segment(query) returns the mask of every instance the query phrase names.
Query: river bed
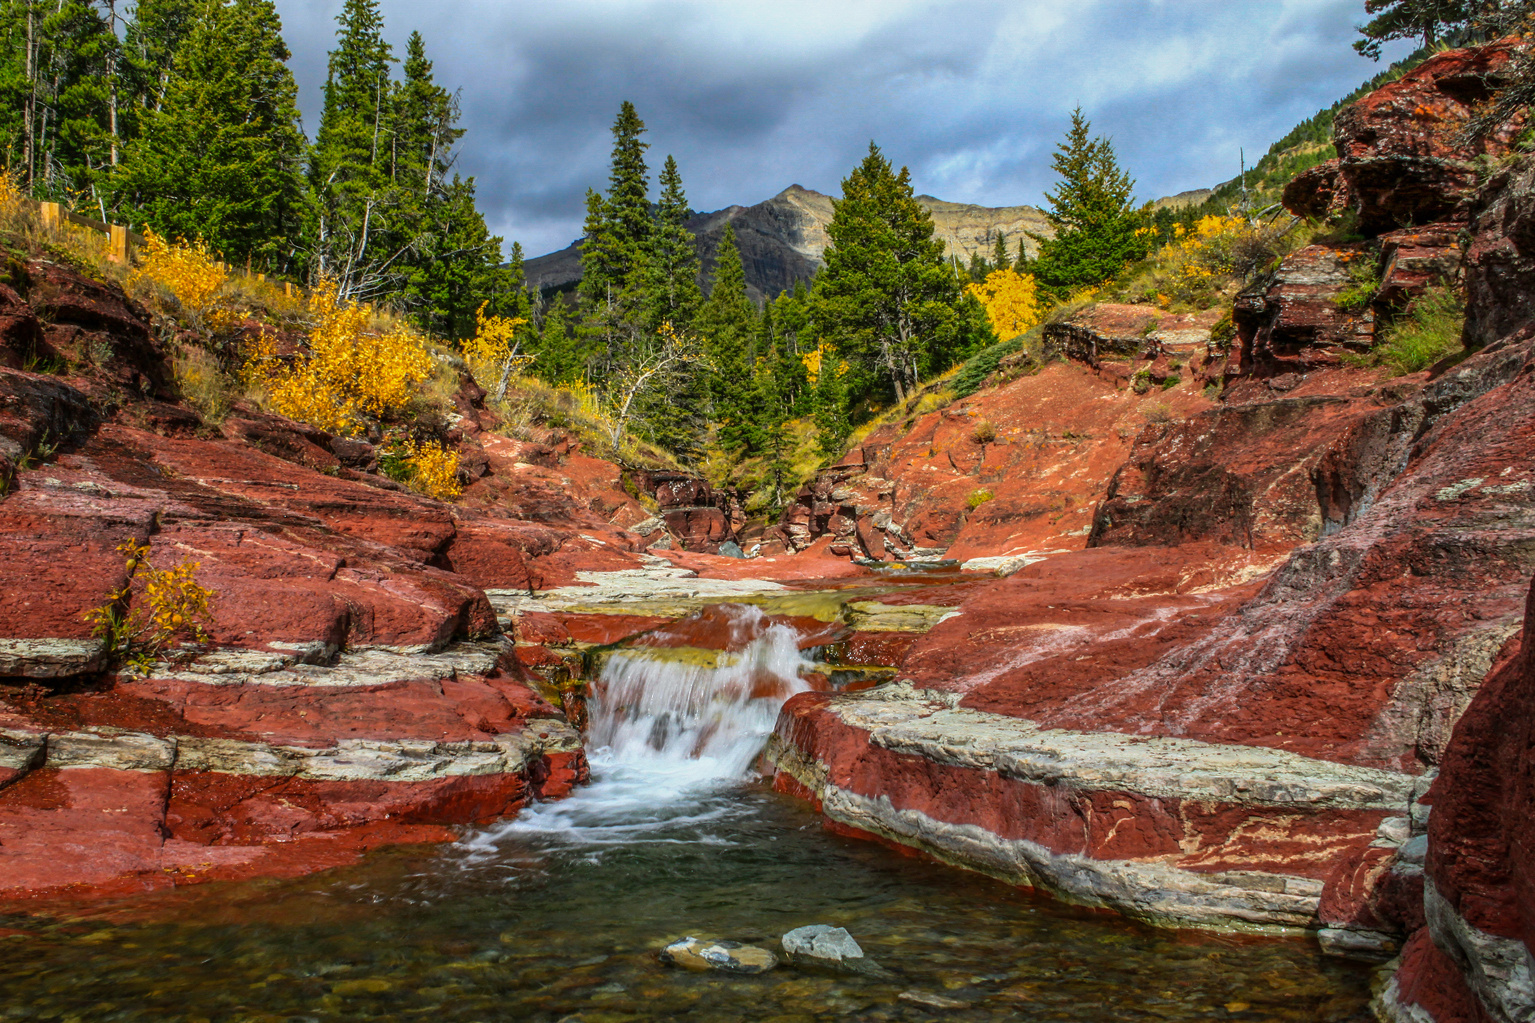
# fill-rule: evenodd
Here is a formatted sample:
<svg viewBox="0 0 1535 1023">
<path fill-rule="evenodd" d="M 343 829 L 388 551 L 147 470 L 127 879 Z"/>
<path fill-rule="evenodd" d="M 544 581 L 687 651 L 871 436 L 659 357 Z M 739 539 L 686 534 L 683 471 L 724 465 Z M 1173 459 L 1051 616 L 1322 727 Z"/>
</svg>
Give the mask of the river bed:
<svg viewBox="0 0 1535 1023">
<path fill-rule="evenodd" d="M 296 880 L 213 884 L 89 909 L 83 916 L 0 916 L 0 1020 L 251 1021 L 415 1020 L 616 1023 L 623 1021 L 1018 1020 L 1061 1021 L 1367 1021 L 1369 969 L 1322 956 L 1314 942 L 1155 929 L 826 832 L 809 807 L 769 790 L 751 769 L 783 698 L 802 688 L 806 661 L 788 630 L 743 607 L 732 655 L 704 665 L 641 649 L 609 659 L 592 710 L 593 783 L 565 801 L 533 807 L 509 822 L 467 831 L 456 845 L 387 850 L 352 866 Z M 656 950 L 682 935 L 735 939 L 777 950 L 781 933 L 812 922 L 845 927 L 888 974 L 881 977 L 830 977 L 786 965 L 757 977 L 690 973 L 660 964 Z"/>
</svg>

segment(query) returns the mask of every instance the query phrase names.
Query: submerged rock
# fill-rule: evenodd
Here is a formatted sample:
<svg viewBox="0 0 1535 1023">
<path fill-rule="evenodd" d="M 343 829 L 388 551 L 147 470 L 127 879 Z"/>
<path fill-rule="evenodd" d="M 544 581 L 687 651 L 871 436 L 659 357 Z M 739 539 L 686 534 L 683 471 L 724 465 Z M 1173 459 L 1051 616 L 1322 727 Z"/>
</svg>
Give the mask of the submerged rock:
<svg viewBox="0 0 1535 1023">
<path fill-rule="evenodd" d="M 813 924 L 793 929 L 782 936 L 781 941 L 786 958 L 792 963 L 825 968 L 840 972 L 868 973 L 885 972 L 865 955 L 858 943 L 845 929 L 824 924 Z"/>
<path fill-rule="evenodd" d="M 700 972 L 713 970 L 721 972 L 746 975 L 765 973 L 778 965 L 779 959 L 769 950 L 732 941 L 703 939 L 687 936 L 666 946 L 657 954 L 661 962 Z"/>
</svg>

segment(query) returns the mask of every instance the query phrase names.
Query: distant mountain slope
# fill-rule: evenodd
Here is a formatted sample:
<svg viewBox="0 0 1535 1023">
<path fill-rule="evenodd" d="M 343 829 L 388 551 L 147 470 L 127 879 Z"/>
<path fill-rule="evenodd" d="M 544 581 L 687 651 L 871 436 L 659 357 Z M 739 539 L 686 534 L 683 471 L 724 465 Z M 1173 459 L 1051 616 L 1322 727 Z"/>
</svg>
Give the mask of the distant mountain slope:
<svg viewBox="0 0 1535 1023">
<path fill-rule="evenodd" d="M 754 301 L 773 296 L 801 281 L 809 281 L 821 264 L 821 256 L 829 242 L 825 229 L 833 214 L 831 197 L 795 185 L 762 203 L 697 214 L 686 224 L 695 236 L 702 265 L 702 285 L 711 277 L 718 244 L 727 223 L 734 223 L 749 292 Z M 948 202 L 924 195 L 917 198 L 933 215 L 936 236 L 964 261 L 978 250 L 990 253 L 998 230 L 1007 235 L 1010 250 L 1016 251 L 1016 241 L 1027 232 L 1050 233 L 1043 212 L 1029 205 L 994 208 Z M 566 290 L 580 280 L 580 241 L 564 249 L 526 261 L 525 271 L 530 287 L 546 292 Z M 1025 240 L 1031 255 L 1037 246 L 1030 240 Z"/>
</svg>

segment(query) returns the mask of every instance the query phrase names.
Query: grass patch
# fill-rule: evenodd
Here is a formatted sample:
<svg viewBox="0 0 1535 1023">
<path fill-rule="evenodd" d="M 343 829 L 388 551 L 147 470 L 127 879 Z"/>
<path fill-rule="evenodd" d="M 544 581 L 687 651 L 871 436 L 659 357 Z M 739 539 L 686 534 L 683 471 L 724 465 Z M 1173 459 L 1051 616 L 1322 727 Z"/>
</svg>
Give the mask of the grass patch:
<svg viewBox="0 0 1535 1023">
<path fill-rule="evenodd" d="M 1437 286 L 1427 289 L 1411 303 L 1406 313 L 1389 326 L 1384 333 L 1384 339 L 1371 350 L 1368 361 L 1389 367 L 1397 376 L 1421 371 L 1462 350 L 1462 331 L 1465 319 L 1464 299 L 1456 288 Z"/>
</svg>

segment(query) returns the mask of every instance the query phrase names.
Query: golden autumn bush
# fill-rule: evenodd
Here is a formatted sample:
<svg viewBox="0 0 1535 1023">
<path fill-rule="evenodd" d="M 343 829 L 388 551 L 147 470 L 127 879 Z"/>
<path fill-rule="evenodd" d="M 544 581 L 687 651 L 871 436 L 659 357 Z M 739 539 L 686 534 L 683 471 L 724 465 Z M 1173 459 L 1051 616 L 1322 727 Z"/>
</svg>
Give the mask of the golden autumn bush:
<svg viewBox="0 0 1535 1023">
<path fill-rule="evenodd" d="M 108 655 L 125 662 L 141 673 L 147 673 L 152 663 L 174 642 L 201 644 L 209 642 L 208 628 L 213 625 L 214 592 L 196 582 L 195 575 L 201 563 L 184 560 L 173 568 L 158 569 L 149 562 L 150 546 L 131 539 L 115 548 L 124 555 L 128 582 L 108 594 L 106 604 L 86 612 L 83 618 L 94 627 L 92 635 L 106 640 Z"/>
<path fill-rule="evenodd" d="M 215 331 L 226 329 L 238 318 L 238 312 L 218 300 L 229 274 L 202 241 L 171 243 L 151 230 L 146 230 L 146 244 L 138 252 L 138 264 L 128 283 L 148 282 L 169 291 L 198 329 Z"/>
<path fill-rule="evenodd" d="M 511 376 L 533 361 L 533 356 L 521 354 L 516 332 L 528 321 L 520 317 L 485 316 L 484 311 L 489 302 L 484 302 L 476 311 L 476 336 L 463 342 L 463 352 L 477 378 L 488 382 L 496 380 L 496 400 L 504 399 L 506 386 Z"/>
<path fill-rule="evenodd" d="M 1033 276 L 1005 268 L 989 273 L 984 282 L 968 284 L 964 290 L 978 299 L 985 308 L 993 330 L 999 340 L 1005 341 L 1023 334 L 1041 321 L 1045 310 Z"/>
<path fill-rule="evenodd" d="M 1174 224 L 1173 239 L 1132 271 L 1123 284 L 1113 289 L 1115 297 L 1164 307 L 1207 308 L 1224 303 L 1234 289 L 1278 255 L 1284 255 L 1295 243 L 1280 227 L 1262 223 L 1251 223 L 1239 216 L 1206 215 L 1189 227 Z"/>
<path fill-rule="evenodd" d="M 462 491 L 457 475 L 460 463 L 460 454 L 436 442 L 420 442 L 412 437 L 391 437 L 381 452 L 379 459 L 380 471 L 389 477 L 410 487 L 425 496 L 450 502 L 460 496 Z"/>
<path fill-rule="evenodd" d="M 338 301 L 336 285 L 330 281 L 317 287 L 309 303 L 314 322 L 306 355 L 297 357 L 291 363 L 275 356 L 275 346 L 265 337 L 250 347 L 243 374 L 247 387 L 263 392 L 268 409 L 331 432 L 348 435 L 362 431 L 367 420 L 387 418 L 404 413 L 421 384 L 433 374 L 434 362 L 423 338 L 401 323 L 382 333 L 367 333 L 370 314 L 355 303 Z"/>
</svg>

